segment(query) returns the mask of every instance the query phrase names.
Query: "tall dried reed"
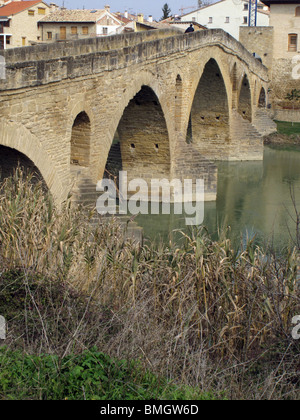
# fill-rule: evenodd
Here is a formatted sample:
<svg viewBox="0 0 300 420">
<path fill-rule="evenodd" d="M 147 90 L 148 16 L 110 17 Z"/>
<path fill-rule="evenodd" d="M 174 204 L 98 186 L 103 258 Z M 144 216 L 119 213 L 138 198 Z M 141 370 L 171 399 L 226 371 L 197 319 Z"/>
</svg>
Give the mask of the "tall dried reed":
<svg viewBox="0 0 300 420">
<path fill-rule="evenodd" d="M 188 235 L 183 232 L 181 242 L 142 245 L 126 239 L 123 228 L 116 220 L 103 218 L 92 224 L 93 213 L 73 208 L 68 200 L 60 211 L 54 207 L 51 197 L 43 192 L 40 184 L 33 185 L 19 168 L 13 177 L 3 182 L 0 188 L 0 299 L 15 280 L 16 274 L 7 277 L 7 273 L 18 273 L 24 285 L 26 300 L 16 327 L 10 335 L 11 343 L 17 336 L 24 346 L 52 353 L 66 354 L 94 345 L 114 356 L 140 359 L 154 371 L 175 380 L 199 387 L 204 390 L 226 390 L 228 396 L 234 398 L 299 398 L 299 343 L 291 338 L 291 317 L 300 314 L 299 289 L 297 283 L 297 249 L 292 249 L 279 256 L 261 249 L 251 241 L 237 250 L 225 236 L 214 242 L 200 227 Z M 35 318 L 40 333 L 31 334 L 28 319 L 29 309 L 36 314 Z M 47 299 L 37 292 L 37 284 L 47 290 Z"/>
</svg>

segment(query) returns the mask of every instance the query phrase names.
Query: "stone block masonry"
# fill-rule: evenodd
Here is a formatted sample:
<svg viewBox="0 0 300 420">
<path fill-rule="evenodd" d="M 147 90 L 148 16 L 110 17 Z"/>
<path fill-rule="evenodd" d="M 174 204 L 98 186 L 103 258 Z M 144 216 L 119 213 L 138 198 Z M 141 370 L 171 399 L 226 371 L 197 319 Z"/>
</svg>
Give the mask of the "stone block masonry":
<svg viewBox="0 0 300 420">
<path fill-rule="evenodd" d="M 213 164 L 215 160 L 233 160 L 262 159 L 262 138 L 258 126 L 254 128 L 261 89 L 267 91 L 269 82 L 267 69 L 246 50 L 240 43 L 221 30 L 199 31 L 189 35 L 181 34 L 173 30 L 161 30 L 103 38 L 97 38 L 4 51 L 7 67 L 7 79 L 0 81 L 0 145 L 17 150 L 25 155 L 36 165 L 57 202 L 61 203 L 75 185 L 95 185 L 103 176 L 109 152 L 116 134 L 119 135 L 123 169 L 128 171 L 129 177 L 141 176 L 149 181 L 154 177 L 173 178 L 186 175 L 196 177 L 209 172 L 210 185 L 207 192 L 207 199 L 213 198 L 212 187 L 216 173 Z M 240 131 L 236 114 L 240 115 Z M 180 152 L 185 158 L 184 162 L 180 161 Z M 187 139 L 188 127 L 191 137 Z"/>
</svg>

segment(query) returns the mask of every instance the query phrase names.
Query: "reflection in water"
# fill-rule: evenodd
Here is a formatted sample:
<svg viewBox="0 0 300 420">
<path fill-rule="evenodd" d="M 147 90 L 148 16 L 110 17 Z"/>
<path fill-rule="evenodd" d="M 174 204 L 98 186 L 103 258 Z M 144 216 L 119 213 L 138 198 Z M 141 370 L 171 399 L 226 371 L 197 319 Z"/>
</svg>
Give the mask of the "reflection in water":
<svg viewBox="0 0 300 420">
<path fill-rule="evenodd" d="M 300 211 L 300 150 L 296 148 L 282 149 L 265 147 L 264 162 L 222 162 L 218 164 L 218 183 L 217 202 L 206 202 L 204 224 L 215 239 L 217 236 L 218 230 L 225 226 L 231 226 L 230 236 L 237 245 L 242 235 L 243 238 L 256 234 L 257 241 L 261 243 L 272 242 L 278 248 L 287 245 L 291 242 L 290 234 L 295 235 L 295 223 L 292 219 L 294 211 L 290 193 L 290 187 L 294 188 L 298 207 Z M 155 215 L 139 216 L 136 220 L 144 229 L 145 236 L 151 239 L 161 238 L 167 240 L 170 233 L 175 229 L 186 229 L 184 216 L 172 215 Z"/>
</svg>

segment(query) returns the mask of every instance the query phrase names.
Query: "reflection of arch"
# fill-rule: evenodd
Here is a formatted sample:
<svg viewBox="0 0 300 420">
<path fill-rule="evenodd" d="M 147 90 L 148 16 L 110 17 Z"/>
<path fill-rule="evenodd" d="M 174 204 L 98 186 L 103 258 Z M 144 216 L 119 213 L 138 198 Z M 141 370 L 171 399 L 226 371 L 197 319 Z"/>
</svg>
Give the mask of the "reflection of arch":
<svg viewBox="0 0 300 420">
<path fill-rule="evenodd" d="M 242 81 L 240 91 L 238 105 L 238 109 L 239 113 L 244 117 L 242 118 L 248 119 L 251 123 L 252 119 L 252 115 L 251 98 L 251 92 L 249 80 L 246 74 L 245 74 Z"/>
<path fill-rule="evenodd" d="M 260 93 L 258 103 L 258 107 L 263 108 L 267 107 L 266 106 L 266 93 L 264 88 L 262 86 Z"/>
<path fill-rule="evenodd" d="M 142 177 L 146 178 L 150 176 L 168 176 L 170 171 L 170 155 L 169 136 L 163 111 L 157 96 L 152 89 L 148 86 L 143 85 L 140 90 L 129 102 L 123 113 L 118 126 L 117 131 L 120 141 L 120 146 L 123 170 L 128 172 L 129 178 L 136 177 Z"/>
<path fill-rule="evenodd" d="M 189 124 L 189 130 L 191 130 L 193 135 L 193 143 L 198 144 L 205 142 L 212 142 L 216 141 L 219 143 L 229 139 L 229 111 L 227 91 L 223 75 L 216 60 L 212 58 L 206 63 L 195 93 L 191 110 L 191 124 Z"/>
<path fill-rule="evenodd" d="M 91 130 L 91 125 L 90 120 L 87 114 L 83 111 L 78 114 L 75 119 L 72 127 L 71 144 L 71 164 L 77 164 L 81 166 L 89 166 L 90 158 L 90 152 Z"/>
<path fill-rule="evenodd" d="M 3 119 L 0 122 L 0 144 L 2 145 L 16 150 L 24 155 L 33 162 L 40 172 L 47 186 L 57 203 L 61 203 L 66 196 L 62 197 L 63 192 L 65 190 L 58 176 L 58 171 L 47 152 L 39 141 L 36 136 L 23 126 L 13 122 L 9 122 Z"/>
</svg>

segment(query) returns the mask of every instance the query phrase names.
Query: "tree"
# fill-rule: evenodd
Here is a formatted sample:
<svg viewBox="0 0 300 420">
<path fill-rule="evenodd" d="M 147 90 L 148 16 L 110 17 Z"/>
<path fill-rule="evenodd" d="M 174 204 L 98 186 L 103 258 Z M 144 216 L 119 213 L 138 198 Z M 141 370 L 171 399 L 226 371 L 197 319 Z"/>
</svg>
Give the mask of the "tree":
<svg viewBox="0 0 300 420">
<path fill-rule="evenodd" d="M 296 103 L 299 99 L 300 101 L 300 90 L 294 89 L 291 92 L 286 95 L 285 99 L 286 99 L 292 102 L 293 107 L 293 111 L 294 111 L 295 105 L 295 101 Z M 292 122 L 292 125 L 294 125 L 294 122 Z"/>
<path fill-rule="evenodd" d="M 171 15 L 171 9 L 170 9 L 168 4 L 166 3 L 165 3 L 162 9 L 163 15 L 161 19 L 162 20 L 169 18 Z"/>
</svg>

